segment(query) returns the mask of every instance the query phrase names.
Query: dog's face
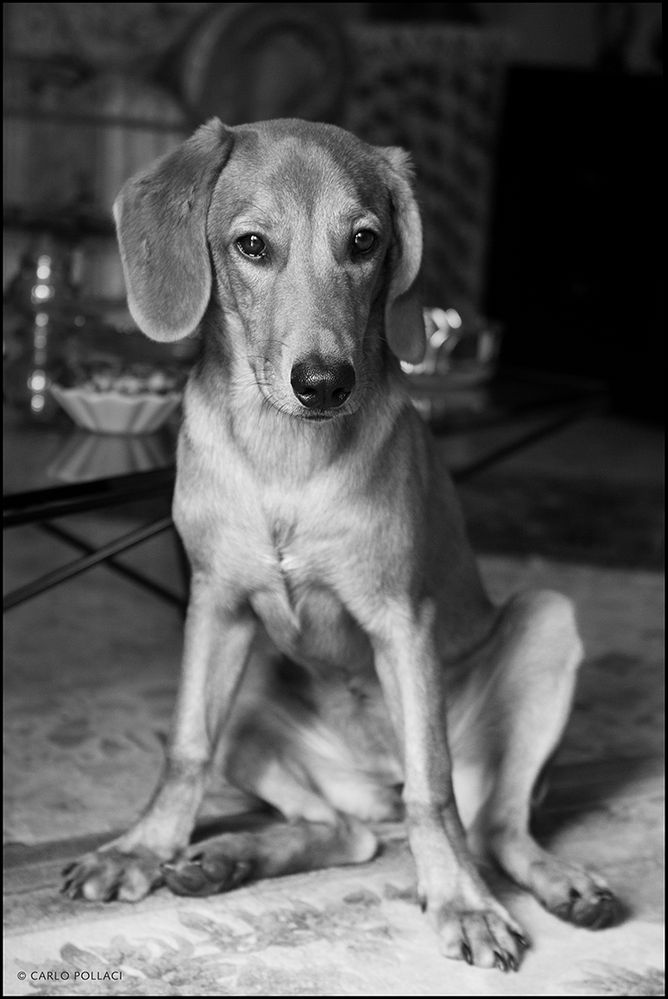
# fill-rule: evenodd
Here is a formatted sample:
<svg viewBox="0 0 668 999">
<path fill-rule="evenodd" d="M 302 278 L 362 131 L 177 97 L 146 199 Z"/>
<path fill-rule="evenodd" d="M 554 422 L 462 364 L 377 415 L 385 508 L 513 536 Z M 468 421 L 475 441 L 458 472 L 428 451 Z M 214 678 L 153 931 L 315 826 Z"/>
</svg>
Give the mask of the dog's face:
<svg viewBox="0 0 668 999">
<path fill-rule="evenodd" d="M 228 129 L 215 120 L 202 128 L 180 149 L 125 186 L 114 207 L 131 311 L 139 326 L 156 339 L 173 339 L 193 331 L 208 309 L 222 311 L 222 322 L 209 323 L 234 345 L 225 355 L 235 367 L 232 377 L 251 382 L 264 399 L 283 413 L 312 421 L 355 412 L 363 399 L 365 388 L 387 358 L 386 344 L 401 359 L 417 360 L 424 347 L 424 329 L 414 285 L 420 262 L 421 236 L 419 216 L 410 185 L 406 154 L 397 149 L 375 149 L 336 127 L 293 121 L 279 121 Z"/>
<path fill-rule="evenodd" d="M 275 139 L 269 148 L 253 134 L 243 138 L 234 148 L 214 192 L 208 219 L 208 235 L 227 321 L 243 328 L 248 361 L 264 397 L 284 412 L 313 419 L 349 412 L 356 406 L 379 353 L 382 312 L 378 310 L 387 275 L 386 258 L 393 239 L 389 193 L 371 156 L 357 156 L 353 173 L 346 164 L 346 147 L 287 136 Z"/>
</svg>

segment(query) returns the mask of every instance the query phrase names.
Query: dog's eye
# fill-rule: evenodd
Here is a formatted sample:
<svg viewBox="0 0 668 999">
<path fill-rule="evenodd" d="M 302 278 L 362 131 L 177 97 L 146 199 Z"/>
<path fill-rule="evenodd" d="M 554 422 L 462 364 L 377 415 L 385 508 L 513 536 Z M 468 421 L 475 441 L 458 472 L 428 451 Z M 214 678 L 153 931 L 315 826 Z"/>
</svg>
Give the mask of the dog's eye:
<svg viewBox="0 0 668 999">
<path fill-rule="evenodd" d="M 267 251 L 266 245 L 260 236 L 254 233 L 250 233 L 241 237 L 236 240 L 236 246 L 243 255 L 255 259 L 261 258 L 265 256 Z"/>
<path fill-rule="evenodd" d="M 373 231 L 366 229 L 356 231 L 353 237 L 353 249 L 356 254 L 365 254 L 371 251 L 376 244 L 376 236 Z"/>
</svg>

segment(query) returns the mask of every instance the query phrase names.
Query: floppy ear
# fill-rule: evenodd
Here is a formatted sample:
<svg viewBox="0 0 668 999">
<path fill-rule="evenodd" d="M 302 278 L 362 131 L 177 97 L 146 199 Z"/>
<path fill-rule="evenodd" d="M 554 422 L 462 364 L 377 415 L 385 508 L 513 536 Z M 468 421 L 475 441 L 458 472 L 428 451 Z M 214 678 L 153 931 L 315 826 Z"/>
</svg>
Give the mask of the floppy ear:
<svg viewBox="0 0 668 999">
<path fill-rule="evenodd" d="M 392 352 L 401 360 L 416 364 L 423 359 L 426 346 L 426 336 L 418 278 L 422 256 L 422 227 L 418 206 L 412 187 L 412 168 L 409 154 L 399 147 L 385 147 L 378 150 L 385 161 L 387 169 L 387 178 L 392 204 L 395 241 L 390 253 L 390 265 L 392 270 L 385 309 L 385 335 Z"/>
<path fill-rule="evenodd" d="M 151 338 L 162 341 L 177 340 L 193 332 L 202 318 L 209 302 L 212 280 L 206 236 L 206 220 L 212 192 L 218 176 L 230 153 L 233 141 L 232 133 L 218 119 L 213 118 L 195 132 L 182 146 L 158 160 L 148 168 L 125 183 L 113 207 L 130 312 L 138 326 Z"/>
</svg>

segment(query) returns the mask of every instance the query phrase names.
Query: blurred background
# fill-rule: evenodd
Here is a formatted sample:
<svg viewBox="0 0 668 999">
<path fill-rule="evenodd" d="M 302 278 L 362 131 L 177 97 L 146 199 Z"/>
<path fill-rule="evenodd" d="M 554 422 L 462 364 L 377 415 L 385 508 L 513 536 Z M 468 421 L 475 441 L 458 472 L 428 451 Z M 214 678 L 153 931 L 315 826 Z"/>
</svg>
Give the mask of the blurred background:
<svg viewBox="0 0 668 999">
<path fill-rule="evenodd" d="M 338 123 L 373 143 L 403 145 L 414 155 L 425 228 L 424 299 L 428 306 L 488 317 L 502 325 L 501 364 L 598 380 L 610 390 L 614 412 L 651 421 L 663 419 L 663 386 L 659 379 L 664 337 L 657 243 L 662 167 L 658 128 L 662 80 L 661 5 L 657 3 L 5 3 L 4 15 L 4 354 L 22 349 L 11 337 L 26 316 L 21 302 L 45 253 L 51 262 L 51 322 L 131 327 L 109 209 L 124 179 L 176 144 L 213 113 L 229 124 L 290 115 Z"/>
</svg>

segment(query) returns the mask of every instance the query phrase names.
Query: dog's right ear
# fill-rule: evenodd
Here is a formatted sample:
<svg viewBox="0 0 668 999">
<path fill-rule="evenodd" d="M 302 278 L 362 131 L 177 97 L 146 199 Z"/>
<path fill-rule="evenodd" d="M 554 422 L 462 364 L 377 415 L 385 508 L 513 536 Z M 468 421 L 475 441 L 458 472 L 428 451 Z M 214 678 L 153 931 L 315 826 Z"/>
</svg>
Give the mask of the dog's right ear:
<svg viewBox="0 0 668 999">
<path fill-rule="evenodd" d="M 116 200 L 113 208 L 127 292 L 128 305 L 133 318 L 141 330 L 156 341 L 175 341 L 193 332 L 204 315 L 211 294 L 212 280 L 206 236 L 206 220 L 214 185 L 232 149 L 233 133 L 214 117 L 200 128 L 181 146 L 126 182 Z"/>
</svg>

